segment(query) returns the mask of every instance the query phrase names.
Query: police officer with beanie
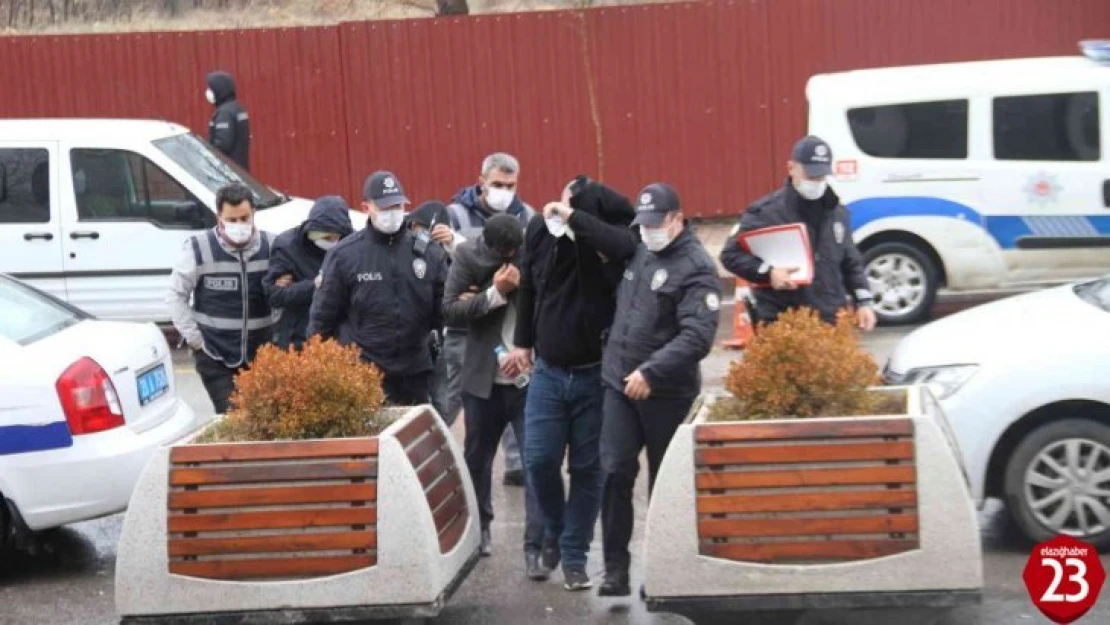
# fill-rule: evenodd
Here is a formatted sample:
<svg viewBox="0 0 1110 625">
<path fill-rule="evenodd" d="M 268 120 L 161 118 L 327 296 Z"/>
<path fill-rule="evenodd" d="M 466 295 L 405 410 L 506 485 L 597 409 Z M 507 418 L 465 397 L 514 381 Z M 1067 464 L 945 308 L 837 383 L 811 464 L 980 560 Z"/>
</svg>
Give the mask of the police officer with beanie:
<svg viewBox="0 0 1110 625">
<path fill-rule="evenodd" d="M 308 333 L 336 339 L 343 344 L 357 344 L 361 349 L 363 359 L 378 366 L 384 373 L 383 386 L 387 401 L 399 405 L 425 404 L 430 402 L 429 386 L 433 365 L 428 346 L 428 334 L 443 326 L 441 306 L 447 271 L 446 254 L 439 245 L 424 245 L 404 223 L 409 202 L 398 179 L 391 172 L 379 171 L 370 175 L 364 184 L 362 209 L 370 215 L 367 227 L 344 239 L 330 251 L 324 264 L 321 282 L 312 303 Z"/>
<path fill-rule="evenodd" d="M 617 296 L 616 312 L 603 355 L 602 378 L 605 390 L 600 448 L 602 475 L 602 526 L 606 577 L 598 592 L 602 596 L 624 596 L 630 594 L 629 579 L 630 556 L 628 548 L 634 524 L 632 492 L 639 470 L 639 454 L 646 446 L 649 472 L 649 497 L 666 449 L 701 389 L 699 362 L 709 354 L 718 326 L 720 289 L 715 264 L 683 217 L 677 193 L 666 183 L 651 183 L 640 192 L 633 226 L 640 226 L 633 257 L 627 258 L 628 245 L 596 227 L 599 221 L 589 215 L 563 216 L 573 223 L 579 241 L 593 246 L 614 261 L 627 262 Z M 622 234 L 625 239 L 637 239 L 636 231 L 631 229 Z"/>
<path fill-rule="evenodd" d="M 189 238 L 171 276 L 171 288 L 167 298 L 174 326 L 193 351 L 196 369 L 218 414 L 226 414 L 234 387 L 234 375 L 252 361 L 258 348 L 271 340 L 273 317 L 263 286 L 263 279 L 268 272 L 271 250 L 271 237 L 253 227 L 254 201 L 251 191 L 242 184 L 235 183 L 219 189 L 216 198 L 218 225 L 213 229 Z"/>
<path fill-rule="evenodd" d="M 876 316 L 871 307 L 872 299 L 861 256 L 852 239 L 849 214 L 826 181 L 831 172 L 832 153 L 827 143 L 816 136 L 806 136 L 795 144 L 788 166 L 788 178 L 782 188 L 758 200 L 745 211 L 720 254 L 720 261 L 726 269 L 751 283 L 755 289 L 754 321 L 773 323 L 783 311 L 804 306 L 815 309 L 826 322 L 835 323 L 837 312 L 848 305 L 850 295 L 857 307 L 859 328 L 870 332 L 876 325 Z M 796 285 L 791 279 L 798 267 L 776 267 L 743 249 L 739 244 L 736 234 L 792 223 L 805 223 L 813 254 L 814 278 L 809 286 Z"/>
</svg>

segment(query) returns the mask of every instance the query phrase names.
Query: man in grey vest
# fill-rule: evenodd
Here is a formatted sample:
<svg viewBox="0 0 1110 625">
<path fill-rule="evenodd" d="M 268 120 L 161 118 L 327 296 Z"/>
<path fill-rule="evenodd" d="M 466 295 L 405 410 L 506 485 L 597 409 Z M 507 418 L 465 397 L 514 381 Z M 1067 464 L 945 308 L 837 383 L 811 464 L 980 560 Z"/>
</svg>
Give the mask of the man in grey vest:
<svg viewBox="0 0 1110 625">
<path fill-rule="evenodd" d="M 273 315 L 261 283 L 269 268 L 271 237 L 253 227 L 254 201 L 251 190 L 236 182 L 218 190 L 216 201 L 219 223 L 215 228 L 189 238 L 171 275 L 171 287 L 167 299 L 174 325 L 193 353 L 197 371 L 218 415 L 226 413 L 233 390 L 235 374 L 249 365 L 260 346 L 272 339 Z"/>
</svg>

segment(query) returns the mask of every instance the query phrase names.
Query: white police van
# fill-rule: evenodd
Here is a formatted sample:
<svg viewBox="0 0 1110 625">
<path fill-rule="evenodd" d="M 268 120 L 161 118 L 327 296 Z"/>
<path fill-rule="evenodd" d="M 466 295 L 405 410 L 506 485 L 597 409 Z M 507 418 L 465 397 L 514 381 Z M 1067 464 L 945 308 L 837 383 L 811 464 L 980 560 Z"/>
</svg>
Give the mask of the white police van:
<svg viewBox="0 0 1110 625">
<path fill-rule="evenodd" d="M 813 76 L 807 84 L 810 132 L 825 139 L 834 150 L 834 187 L 850 211 L 854 238 L 863 252 L 881 323 L 909 323 L 928 315 L 940 286 L 952 291 L 1029 287 L 1101 275 L 1110 269 L 1110 159 L 1102 148 L 1110 145 L 1110 124 L 1102 123 L 1110 111 L 1110 42 L 1082 42 L 1083 56 L 1020 59 L 861 70 Z"/>
</svg>

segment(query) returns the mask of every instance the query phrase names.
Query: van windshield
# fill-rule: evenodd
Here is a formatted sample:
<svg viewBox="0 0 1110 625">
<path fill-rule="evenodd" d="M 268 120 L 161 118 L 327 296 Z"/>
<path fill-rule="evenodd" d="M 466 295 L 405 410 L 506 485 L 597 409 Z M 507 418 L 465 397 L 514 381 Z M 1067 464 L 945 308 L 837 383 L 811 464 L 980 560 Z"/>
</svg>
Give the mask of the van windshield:
<svg viewBox="0 0 1110 625">
<path fill-rule="evenodd" d="M 1101 309 L 1106 312 L 1110 312 L 1110 275 L 1101 279 L 1077 285 L 1074 288 L 1075 292 L 1080 299 Z"/>
<path fill-rule="evenodd" d="M 0 336 L 21 345 L 25 346 L 52 335 L 89 317 L 45 295 L 14 281 L 0 277 Z"/>
<path fill-rule="evenodd" d="M 260 210 L 274 207 L 289 201 L 288 196 L 274 191 L 259 182 L 237 164 L 191 132 L 153 141 L 156 147 L 207 187 L 214 194 L 222 187 L 231 183 L 241 183 L 253 191 L 256 208 Z"/>
</svg>

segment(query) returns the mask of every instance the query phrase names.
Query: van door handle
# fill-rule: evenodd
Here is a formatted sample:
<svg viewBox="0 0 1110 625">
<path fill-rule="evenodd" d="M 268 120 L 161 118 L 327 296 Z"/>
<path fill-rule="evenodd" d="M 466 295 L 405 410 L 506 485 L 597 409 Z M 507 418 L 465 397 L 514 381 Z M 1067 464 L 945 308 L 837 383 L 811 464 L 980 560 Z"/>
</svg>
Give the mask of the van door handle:
<svg viewBox="0 0 1110 625">
<path fill-rule="evenodd" d="M 31 241 L 37 239 L 41 239 L 47 241 L 51 241 L 54 237 L 53 233 L 46 232 L 32 233 L 28 232 L 23 235 L 24 241 Z"/>
<path fill-rule="evenodd" d="M 70 235 L 71 239 L 77 240 L 78 239 L 85 238 L 94 240 L 99 239 L 99 232 L 86 231 L 84 232 L 72 232 Z"/>
<path fill-rule="evenodd" d="M 1104 206 L 1110 209 L 1110 180 L 1104 181 L 1103 192 Z"/>
</svg>

